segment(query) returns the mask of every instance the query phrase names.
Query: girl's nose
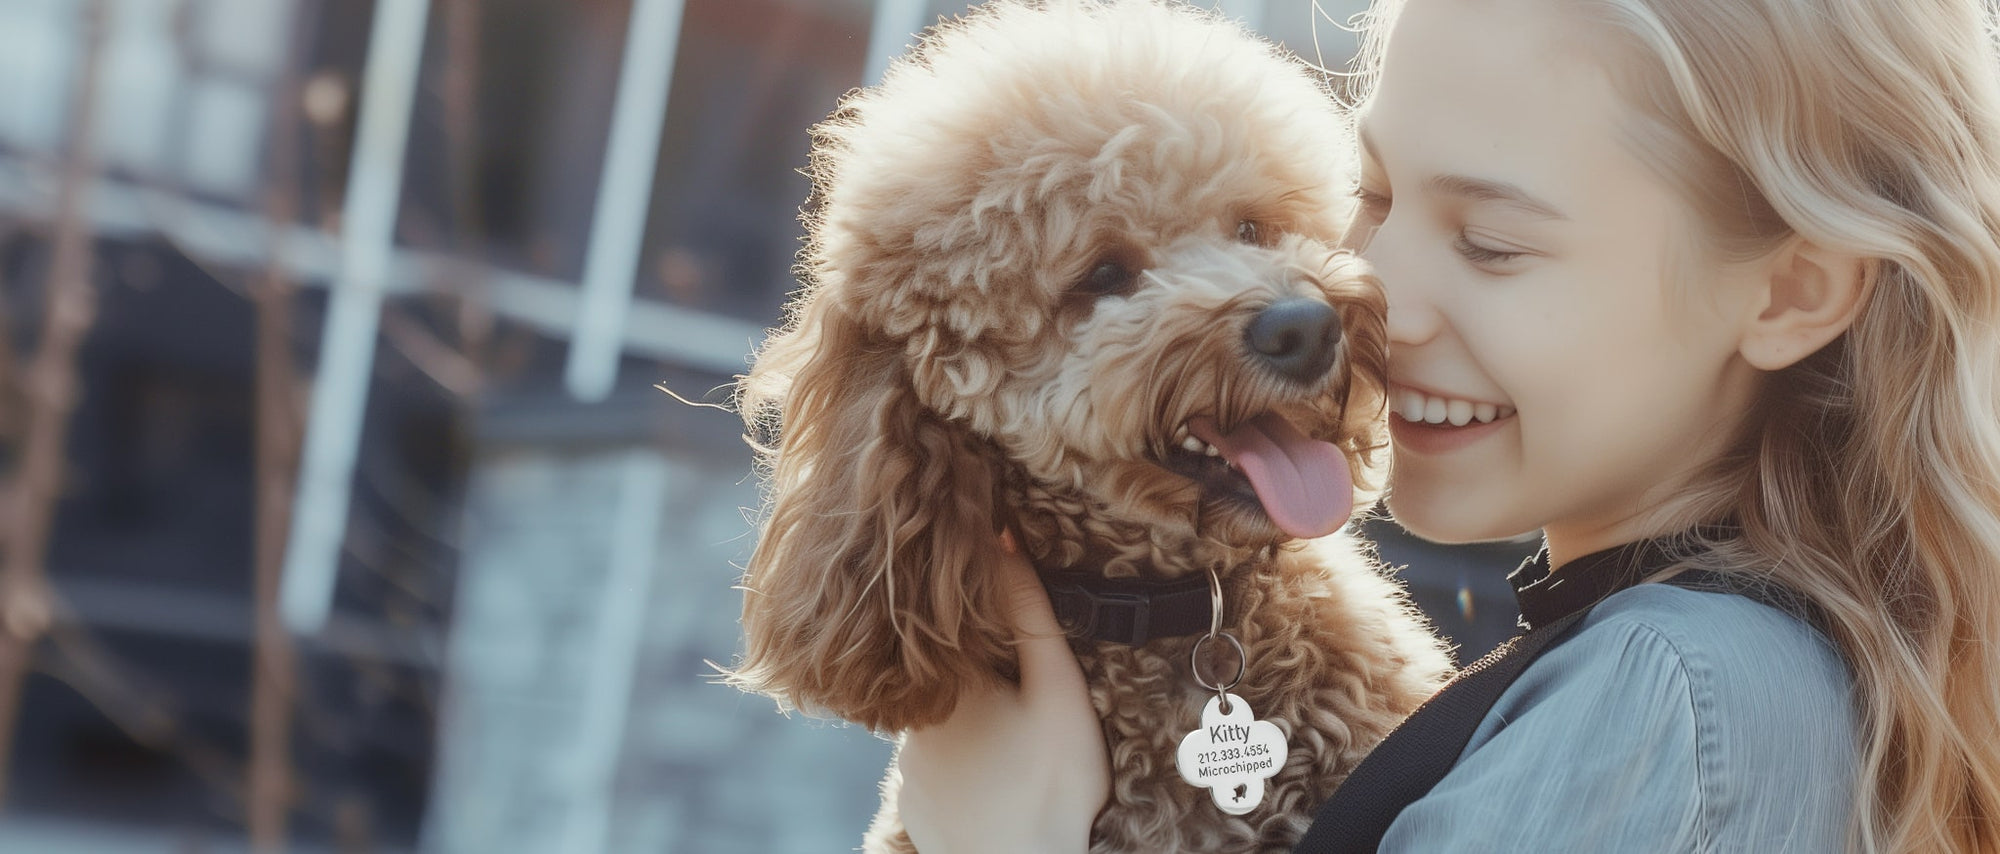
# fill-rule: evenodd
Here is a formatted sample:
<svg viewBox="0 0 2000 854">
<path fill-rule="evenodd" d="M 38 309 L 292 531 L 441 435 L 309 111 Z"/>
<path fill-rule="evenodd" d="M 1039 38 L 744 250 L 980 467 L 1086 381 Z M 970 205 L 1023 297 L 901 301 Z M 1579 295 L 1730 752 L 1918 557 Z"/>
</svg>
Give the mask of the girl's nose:
<svg viewBox="0 0 2000 854">
<path fill-rule="evenodd" d="M 1400 250 L 1397 241 L 1398 233 L 1391 230 L 1390 223 L 1383 223 L 1359 254 L 1369 262 L 1382 285 L 1388 304 L 1387 331 L 1390 344 L 1413 345 L 1425 343 L 1437 335 L 1442 326 L 1442 320 L 1433 303 L 1429 289 L 1423 286 L 1424 274 L 1420 267 L 1410 262 L 1410 253 Z"/>
<path fill-rule="evenodd" d="M 1387 329 L 1388 339 L 1392 344 L 1409 345 L 1422 344 L 1435 337 L 1442 325 L 1441 316 L 1419 290 L 1407 288 L 1399 289 L 1389 283 L 1388 275 L 1378 272 L 1388 298 Z"/>
</svg>

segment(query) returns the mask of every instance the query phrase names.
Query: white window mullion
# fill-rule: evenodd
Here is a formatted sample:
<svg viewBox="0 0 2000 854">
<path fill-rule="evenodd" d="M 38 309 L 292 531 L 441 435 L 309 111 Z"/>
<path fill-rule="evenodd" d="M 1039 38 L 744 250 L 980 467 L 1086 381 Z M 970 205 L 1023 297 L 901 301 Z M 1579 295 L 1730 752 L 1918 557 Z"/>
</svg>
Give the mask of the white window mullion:
<svg viewBox="0 0 2000 854">
<path fill-rule="evenodd" d="M 351 490 L 372 374 L 381 306 L 392 255 L 413 98 L 421 61 L 430 0 L 381 0 L 376 4 L 366 62 L 358 124 L 341 217 L 340 268 L 333 285 L 313 391 L 280 596 L 280 609 L 286 625 L 299 634 L 317 634 L 329 615 L 346 531 Z"/>
<path fill-rule="evenodd" d="M 685 0 L 634 0 L 623 55 L 609 139 L 593 216 L 582 281 L 582 290 L 565 371 L 565 383 L 573 397 L 596 402 L 608 397 L 615 383 L 650 204 Z"/>
</svg>

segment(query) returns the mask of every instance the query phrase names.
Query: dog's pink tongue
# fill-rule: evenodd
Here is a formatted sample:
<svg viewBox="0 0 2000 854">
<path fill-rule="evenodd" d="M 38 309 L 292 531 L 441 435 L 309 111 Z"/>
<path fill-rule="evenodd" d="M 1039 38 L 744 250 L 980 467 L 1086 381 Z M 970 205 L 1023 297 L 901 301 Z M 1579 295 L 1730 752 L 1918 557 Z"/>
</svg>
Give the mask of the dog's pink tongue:
<svg viewBox="0 0 2000 854">
<path fill-rule="evenodd" d="M 1348 520 L 1353 505 L 1353 484 L 1344 454 L 1333 444 L 1312 439 L 1275 413 L 1266 413 L 1248 421 L 1229 434 L 1222 434 L 1212 419 L 1198 417 L 1187 424 L 1193 435 L 1217 448 L 1221 455 L 1246 475 L 1267 514 L 1280 529 L 1296 538 L 1316 538 L 1334 533 Z"/>
</svg>

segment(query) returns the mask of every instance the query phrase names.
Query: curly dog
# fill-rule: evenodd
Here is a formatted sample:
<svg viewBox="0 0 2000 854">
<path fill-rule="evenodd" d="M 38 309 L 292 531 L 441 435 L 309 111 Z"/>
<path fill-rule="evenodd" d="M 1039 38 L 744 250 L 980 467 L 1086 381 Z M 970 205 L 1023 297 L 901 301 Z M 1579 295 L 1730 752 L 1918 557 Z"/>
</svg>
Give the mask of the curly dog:
<svg viewBox="0 0 2000 854">
<path fill-rule="evenodd" d="M 1190 649 L 1210 631 L 1206 610 L 1194 635 L 1084 638 L 1095 611 L 1067 612 L 1113 761 L 1113 795 L 1093 829 L 1093 851 L 1288 851 L 1317 806 L 1380 738 L 1437 688 L 1450 667 L 1446 649 L 1345 523 L 1376 497 L 1386 469 L 1384 295 L 1358 259 L 1335 248 L 1352 208 L 1344 119 L 1308 66 L 1224 20 L 1184 5 L 1148 0 L 1006 0 L 936 28 L 875 87 L 852 93 L 815 132 L 801 291 L 738 390 L 768 489 L 760 539 L 744 578 L 746 650 L 731 680 L 796 707 L 892 733 L 945 719 L 965 685 L 1015 676 L 1011 636 L 989 568 L 997 529 L 1011 528 L 1044 577 L 1192 583 L 1206 609 L 1211 572 L 1221 580 L 1223 627 L 1247 652 L 1235 695 L 1284 733 L 1290 746 L 1259 807 L 1235 816 L 1179 776 L 1174 756 L 1214 691 L 1196 683 Z M 899 778 L 892 767 L 867 850 L 910 850 L 894 813 Z M 1231 672 L 1227 644 L 1209 643 L 1204 671 Z"/>
</svg>

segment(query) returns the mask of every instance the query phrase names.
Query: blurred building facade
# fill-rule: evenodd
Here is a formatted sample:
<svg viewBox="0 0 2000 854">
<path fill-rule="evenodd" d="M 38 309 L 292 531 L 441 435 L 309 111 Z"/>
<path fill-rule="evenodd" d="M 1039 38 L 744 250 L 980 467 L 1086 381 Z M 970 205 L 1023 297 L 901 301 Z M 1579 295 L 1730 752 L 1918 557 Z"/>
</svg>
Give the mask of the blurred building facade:
<svg viewBox="0 0 2000 854">
<path fill-rule="evenodd" d="M 62 229 L 87 230 L 94 315 L 73 364 L 77 393 L 45 572 L 60 606 L 24 687 L 0 826 L 0 851 L 104 853 L 242 851 L 259 794 L 248 783 L 256 659 L 258 436 L 276 426 L 296 433 L 301 464 L 278 609 L 298 655 L 286 753 L 290 850 L 466 852 L 805 852 L 851 848 L 872 812 L 889 745 L 853 728 L 777 716 L 770 702 L 715 684 L 715 667 L 736 655 L 739 567 L 749 553 L 756 488 L 734 415 L 672 400 L 719 401 L 792 287 L 808 128 L 928 24 L 968 4 L 934 0 L 0 0 L 0 342 L 21 353 L 36 346 Z M 1527 547 L 1435 550 L 1380 524 L 1370 527 L 1440 626 L 1474 656 L 1509 633 L 1513 602 L 1500 576 Z M 1344 64 L 1361 0 L 1240 0 L 1215 4 L 1324 65 Z M 273 422 L 256 400 L 258 299 L 280 281 L 294 391 Z M 0 413 L 0 443 L 19 465 L 20 416 Z"/>
</svg>

